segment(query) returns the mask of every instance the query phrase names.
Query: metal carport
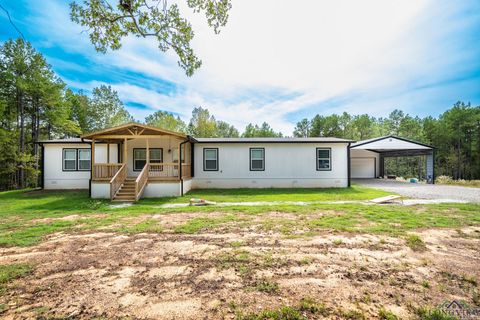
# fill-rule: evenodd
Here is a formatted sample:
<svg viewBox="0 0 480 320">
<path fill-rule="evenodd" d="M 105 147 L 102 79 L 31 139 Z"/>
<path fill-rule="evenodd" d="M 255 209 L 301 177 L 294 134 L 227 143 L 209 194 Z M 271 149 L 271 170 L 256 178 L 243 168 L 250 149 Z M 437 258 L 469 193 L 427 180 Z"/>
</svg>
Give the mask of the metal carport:
<svg viewBox="0 0 480 320">
<path fill-rule="evenodd" d="M 434 162 L 435 152 L 435 148 L 429 145 L 392 135 L 365 140 L 354 143 L 350 147 L 350 159 L 351 173 L 352 177 L 357 177 L 363 173 L 359 172 L 372 172 L 371 168 L 361 167 L 359 159 L 373 159 L 373 167 L 374 177 L 384 177 L 385 167 L 385 158 L 391 157 L 426 156 L 426 179 L 428 183 L 434 183 L 435 177 Z M 363 166 L 370 166 L 372 162 L 364 161 Z M 357 162 L 356 166 L 352 167 L 352 162 Z"/>
</svg>

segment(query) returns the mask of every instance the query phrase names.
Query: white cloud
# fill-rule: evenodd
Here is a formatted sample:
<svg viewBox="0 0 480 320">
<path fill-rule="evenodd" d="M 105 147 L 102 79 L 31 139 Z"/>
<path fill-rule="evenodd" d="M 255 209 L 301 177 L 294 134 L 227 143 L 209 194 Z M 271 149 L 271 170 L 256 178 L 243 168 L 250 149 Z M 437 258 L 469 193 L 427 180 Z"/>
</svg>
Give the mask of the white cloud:
<svg viewBox="0 0 480 320">
<path fill-rule="evenodd" d="M 317 109 L 316 113 L 347 110 L 353 113 L 369 113 L 383 116 L 396 106 L 394 97 L 403 97 L 397 101 L 408 101 L 404 91 L 412 85 L 440 70 L 446 65 L 452 65 L 462 60 L 462 56 L 447 54 L 441 50 L 452 49 L 444 39 L 453 29 L 447 22 L 449 14 L 454 15 L 458 10 L 455 5 L 428 0 L 406 1 L 402 0 L 324 1 L 234 0 L 228 24 L 217 36 L 207 25 L 203 15 L 191 12 L 180 0 L 181 10 L 191 19 L 196 34 L 193 45 L 204 65 L 189 79 L 177 65 L 175 55 L 171 52 L 164 54 L 157 49 L 153 39 L 126 38 L 121 50 L 103 55 L 94 52 L 86 34 L 79 33 L 80 28 L 68 20 L 68 8 L 62 3 L 46 1 L 36 9 L 38 16 L 34 20 L 40 31 L 44 30 L 48 44 L 84 54 L 99 65 L 139 73 L 152 78 L 175 83 L 177 91 L 165 93 L 151 85 L 132 84 L 113 77 L 110 82 L 125 102 L 135 102 L 147 105 L 154 109 L 170 110 L 188 118 L 193 107 L 200 106 L 207 107 L 219 119 L 227 121 L 242 129 L 248 122 L 259 123 L 267 121 L 276 129 L 288 134 L 292 133 L 293 123 L 286 117 L 334 98 L 358 92 L 365 98 L 327 109 Z M 88 83 L 71 83 L 77 86 L 90 86 L 96 83 L 94 79 Z M 145 114 L 135 109 L 133 113 L 139 118 Z M 445 21 L 436 22 L 433 18 L 441 16 Z M 372 101 L 365 101 L 368 96 Z"/>
</svg>

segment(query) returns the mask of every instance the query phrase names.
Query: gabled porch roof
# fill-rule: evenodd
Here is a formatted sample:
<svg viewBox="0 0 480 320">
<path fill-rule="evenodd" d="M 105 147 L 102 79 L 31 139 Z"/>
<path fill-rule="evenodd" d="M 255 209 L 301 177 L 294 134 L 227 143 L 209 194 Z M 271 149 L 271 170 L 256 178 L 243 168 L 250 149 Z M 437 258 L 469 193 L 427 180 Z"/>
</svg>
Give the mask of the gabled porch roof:
<svg viewBox="0 0 480 320">
<path fill-rule="evenodd" d="M 137 123 L 130 123 L 122 125 L 102 130 L 86 134 L 81 136 L 82 139 L 90 139 L 101 140 L 108 139 L 106 140 L 119 139 L 144 138 L 154 138 L 160 136 L 166 136 L 164 135 L 173 136 L 182 139 L 186 139 L 189 137 L 182 133 L 171 131 Z"/>
</svg>

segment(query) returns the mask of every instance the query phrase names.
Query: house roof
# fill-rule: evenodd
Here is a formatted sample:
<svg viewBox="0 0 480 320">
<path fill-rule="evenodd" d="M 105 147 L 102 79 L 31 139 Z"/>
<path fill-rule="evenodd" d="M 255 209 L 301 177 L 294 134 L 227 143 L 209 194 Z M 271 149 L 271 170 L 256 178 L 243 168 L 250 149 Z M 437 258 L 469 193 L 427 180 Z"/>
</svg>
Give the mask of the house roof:
<svg viewBox="0 0 480 320">
<path fill-rule="evenodd" d="M 351 149 L 363 149 L 380 151 L 395 150 L 429 150 L 434 149 L 434 147 L 426 144 L 393 135 L 384 136 L 360 141 L 359 141 L 351 145 Z"/>
<path fill-rule="evenodd" d="M 83 139 L 76 137 L 78 138 L 69 138 L 57 139 L 53 139 L 41 140 L 36 143 L 41 144 L 56 144 L 54 143 L 61 144 L 66 144 L 70 143 L 75 144 L 88 143 L 91 141 L 89 140 L 81 140 Z"/>
<path fill-rule="evenodd" d="M 187 135 L 180 133 L 143 124 L 135 123 L 131 122 L 123 125 L 117 126 L 94 132 L 82 135 L 81 138 L 87 138 L 91 139 L 104 136 L 108 136 L 110 137 L 118 135 L 119 136 L 132 136 L 132 138 L 136 136 L 147 135 L 170 135 L 175 136 L 186 139 Z"/>
<path fill-rule="evenodd" d="M 255 138 L 192 138 L 194 142 L 205 143 L 350 143 L 354 142 L 353 140 L 331 137 L 322 137 L 300 138 L 283 137 L 281 138 L 259 137 Z"/>
</svg>

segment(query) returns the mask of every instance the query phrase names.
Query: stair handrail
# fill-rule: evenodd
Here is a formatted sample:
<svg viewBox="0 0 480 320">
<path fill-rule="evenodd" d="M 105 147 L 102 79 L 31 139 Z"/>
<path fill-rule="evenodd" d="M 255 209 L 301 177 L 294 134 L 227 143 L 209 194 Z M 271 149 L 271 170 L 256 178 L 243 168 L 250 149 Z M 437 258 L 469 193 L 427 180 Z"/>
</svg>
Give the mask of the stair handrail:
<svg viewBox="0 0 480 320">
<path fill-rule="evenodd" d="M 115 196 L 121 187 L 124 183 L 127 177 L 127 175 L 126 164 L 124 163 L 112 178 L 110 181 L 110 199 L 113 200 Z"/>
<path fill-rule="evenodd" d="M 135 201 L 138 201 L 146 185 L 148 180 L 149 164 L 150 163 L 146 163 L 142 170 L 135 181 Z"/>
</svg>

